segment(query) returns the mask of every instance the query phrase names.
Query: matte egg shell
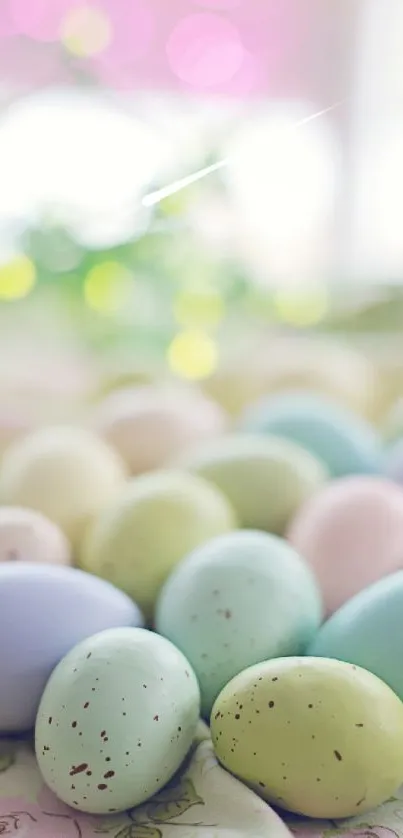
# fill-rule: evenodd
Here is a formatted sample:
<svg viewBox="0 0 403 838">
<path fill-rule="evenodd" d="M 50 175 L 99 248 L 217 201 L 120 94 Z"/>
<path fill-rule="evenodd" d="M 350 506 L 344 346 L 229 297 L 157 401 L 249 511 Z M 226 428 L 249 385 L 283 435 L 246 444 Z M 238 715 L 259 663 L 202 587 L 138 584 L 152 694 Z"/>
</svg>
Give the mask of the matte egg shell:
<svg viewBox="0 0 403 838">
<path fill-rule="evenodd" d="M 236 525 L 235 516 L 229 502 L 216 488 L 200 478 L 177 472 L 158 472 L 136 478 L 128 484 L 115 503 L 99 517 L 89 531 L 83 545 L 81 564 L 83 568 L 112 582 L 135 599 L 147 616 L 151 616 L 156 598 L 163 583 L 175 565 L 191 550 L 215 536 L 233 529 Z"/>
<path fill-rule="evenodd" d="M 313 640 L 309 648 L 309 654 L 340 659 L 363 667 L 376 675 L 389 685 L 403 701 L 403 571 L 398 571 L 366 588 L 343 605 L 323 626 Z"/>
<path fill-rule="evenodd" d="M 294 441 L 324 461 L 333 477 L 354 474 L 377 473 L 381 471 L 382 462 L 381 445 L 375 432 L 366 421 L 338 405 L 313 394 L 296 392 L 270 396 L 247 411 L 241 424 L 245 431 L 275 434 Z"/>
<path fill-rule="evenodd" d="M 38 705 L 47 680 L 53 669 L 67 652 L 80 641 L 95 633 L 108 628 L 141 624 L 142 620 L 139 610 L 129 598 L 108 583 L 73 568 L 17 562 L 0 564 L 0 635 L 3 639 L 0 646 L 0 666 L 1 678 L 0 701 L 0 732 L 24 732 L 33 726 Z"/>
<path fill-rule="evenodd" d="M 223 766 L 241 779 L 269 802 L 296 813 L 315 818 L 334 819 L 360 815 L 383 803 L 394 794 L 401 784 L 403 773 L 403 703 L 379 678 L 365 670 L 340 661 L 307 657 L 276 659 L 253 666 L 236 676 L 222 691 L 213 708 L 211 720 L 212 738 L 217 757 Z"/>
<path fill-rule="evenodd" d="M 372 477 L 351 477 L 331 483 L 302 507 L 295 519 L 288 534 L 290 542 L 310 564 L 319 582 L 328 615 L 334 611 L 355 594 L 377 580 L 403 566 L 403 491 L 392 483 L 381 478 Z"/>
<path fill-rule="evenodd" d="M 208 716 L 215 698 L 226 683 L 236 674 L 249 665 L 273 657 L 302 653 L 320 625 L 322 611 L 319 591 L 312 572 L 293 549 L 282 539 L 265 533 L 249 531 L 239 531 L 218 537 L 196 550 L 180 564 L 166 582 L 158 601 L 156 612 L 156 629 L 180 648 L 190 661 L 198 677 L 201 689 L 203 715 Z"/>
<path fill-rule="evenodd" d="M 158 468 L 178 453 L 196 441 L 219 434 L 225 429 L 225 416 L 223 410 L 210 399 L 198 392 L 155 386 L 148 386 L 119 391 L 112 394 L 99 406 L 94 417 L 94 428 L 119 452 L 132 474 L 138 474 Z"/>
<path fill-rule="evenodd" d="M 50 564 L 69 565 L 71 558 L 71 552 L 69 543 L 62 531 L 52 522 L 41 514 L 32 510 L 16 507 L 7 507 L 0 507 L 0 562 L 13 561 L 23 561 Z"/>
<path fill-rule="evenodd" d="M 48 786 L 68 805 L 91 813 L 107 813 L 126 810 L 145 801 L 165 785 L 180 766 L 191 746 L 199 721 L 199 690 L 195 674 L 181 652 L 165 639 L 143 629 L 117 629 L 100 633 L 79 645 L 67 655 L 54 671 L 47 685 L 39 708 L 36 725 L 36 753 L 40 770 Z"/>
<path fill-rule="evenodd" d="M 327 479 L 327 469 L 317 458 L 294 443 L 275 437 L 239 434 L 225 437 L 201 445 L 180 458 L 181 466 L 215 484 L 227 497 L 236 511 L 239 522 L 243 527 L 260 529 L 282 535 L 301 504 L 315 492 Z"/>
<path fill-rule="evenodd" d="M 75 546 L 79 540 L 90 520 L 115 496 L 125 479 L 125 472 L 123 464 L 118 456 L 105 442 L 86 430 L 73 427 L 51 427 L 34 432 L 11 446 L 5 453 L 0 474 L 0 498 L 3 504 L 23 506 L 41 512 L 60 527 Z"/>
</svg>

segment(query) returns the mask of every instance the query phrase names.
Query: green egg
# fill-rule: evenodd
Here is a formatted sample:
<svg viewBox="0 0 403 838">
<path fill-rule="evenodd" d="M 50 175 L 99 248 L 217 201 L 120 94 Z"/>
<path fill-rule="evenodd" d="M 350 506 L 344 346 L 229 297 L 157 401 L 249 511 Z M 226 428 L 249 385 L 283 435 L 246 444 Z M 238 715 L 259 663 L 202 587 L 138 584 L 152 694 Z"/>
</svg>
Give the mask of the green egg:
<svg viewBox="0 0 403 838">
<path fill-rule="evenodd" d="M 295 443 L 272 436 L 234 434 L 201 445 L 184 455 L 180 462 L 183 467 L 215 484 L 228 498 L 235 510 L 242 527 L 264 530 L 282 536 L 298 508 L 327 480 L 327 469 L 316 457 Z"/>
<path fill-rule="evenodd" d="M 363 669 L 340 661 L 307 657 L 276 659 L 253 666 L 239 674 L 222 690 L 213 707 L 211 718 L 211 732 L 216 755 L 224 767 L 246 783 L 267 801 L 289 811 L 314 818 L 333 819 L 357 816 L 383 803 L 395 793 L 403 780 L 403 703 L 380 679 Z"/>
</svg>

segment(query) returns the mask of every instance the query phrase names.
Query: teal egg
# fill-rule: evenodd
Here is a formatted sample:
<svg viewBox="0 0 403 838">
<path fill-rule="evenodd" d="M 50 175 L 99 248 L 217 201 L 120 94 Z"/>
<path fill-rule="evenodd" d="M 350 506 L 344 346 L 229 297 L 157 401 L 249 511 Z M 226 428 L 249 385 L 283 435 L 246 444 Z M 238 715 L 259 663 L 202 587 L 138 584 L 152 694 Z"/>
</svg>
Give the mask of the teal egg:
<svg viewBox="0 0 403 838">
<path fill-rule="evenodd" d="M 267 397 L 246 412 L 241 423 L 243 431 L 274 434 L 292 440 L 308 450 L 324 462 L 333 477 L 355 474 L 379 473 L 382 469 L 382 451 L 381 444 L 374 430 L 367 422 L 341 406 L 313 394 L 301 392 L 292 392 Z"/>
<path fill-rule="evenodd" d="M 250 665 L 274 657 L 297 655 L 303 652 L 319 627 L 322 615 L 321 599 L 313 573 L 292 547 L 281 538 L 258 531 L 237 531 L 215 538 L 194 551 L 178 566 L 165 584 L 157 603 L 156 616 L 156 630 L 168 638 L 186 655 L 197 675 L 201 690 L 203 715 L 207 717 L 219 692 L 231 678 Z"/>
<path fill-rule="evenodd" d="M 308 649 L 308 655 L 337 659 L 354 664 L 366 669 L 381 678 L 403 701 L 403 571 L 400 570 L 365 589 L 343 605 L 321 628 Z"/>
</svg>

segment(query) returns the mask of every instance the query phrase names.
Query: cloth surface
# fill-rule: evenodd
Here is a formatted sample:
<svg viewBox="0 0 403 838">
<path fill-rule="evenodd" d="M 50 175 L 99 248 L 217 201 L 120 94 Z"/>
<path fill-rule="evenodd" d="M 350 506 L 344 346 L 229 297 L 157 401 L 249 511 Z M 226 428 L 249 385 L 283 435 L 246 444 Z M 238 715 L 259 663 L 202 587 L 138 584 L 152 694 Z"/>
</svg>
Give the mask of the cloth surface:
<svg viewBox="0 0 403 838">
<path fill-rule="evenodd" d="M 0 740 L 0 837 L 9 835 L 18 838 L 145 838 L 403 838 L 403 790 L 373 813 L 347 822 L 316 822 L 277 814 L 251 791 L 221 768 L 215 759 L 207 728 L 201 728 L 192 752 L 185 764 L 167 787 L 144 805 L 122 815 L 108 817 L 84 815 L 64 805 L 45 786 L 38 770 L 31 741 Z"/>
</svg>

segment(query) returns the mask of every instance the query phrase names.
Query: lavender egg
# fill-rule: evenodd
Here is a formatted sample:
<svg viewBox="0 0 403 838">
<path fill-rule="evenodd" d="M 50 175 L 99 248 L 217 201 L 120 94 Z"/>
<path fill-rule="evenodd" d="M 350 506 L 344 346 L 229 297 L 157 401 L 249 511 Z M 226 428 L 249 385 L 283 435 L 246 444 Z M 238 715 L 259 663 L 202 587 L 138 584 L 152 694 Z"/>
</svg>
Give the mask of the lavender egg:
<svg viewBox="0 0 403 838">
<path fill-rule="evenodd" d="M 3 640 L 0 649 L 1 688 L 0 693 L 0 731 L 6 733 L 24 732 L 34 725 L 37 710 L 45 685 L 55 666 L 75 645 L 96 633 L 109 628 L 137 626 L 142 624 L 142 616 L 136 605 L 123 593 L 107 582 L 75 568 L 19 562 L 0 564 L 0 635 Z"/>
</svg>

